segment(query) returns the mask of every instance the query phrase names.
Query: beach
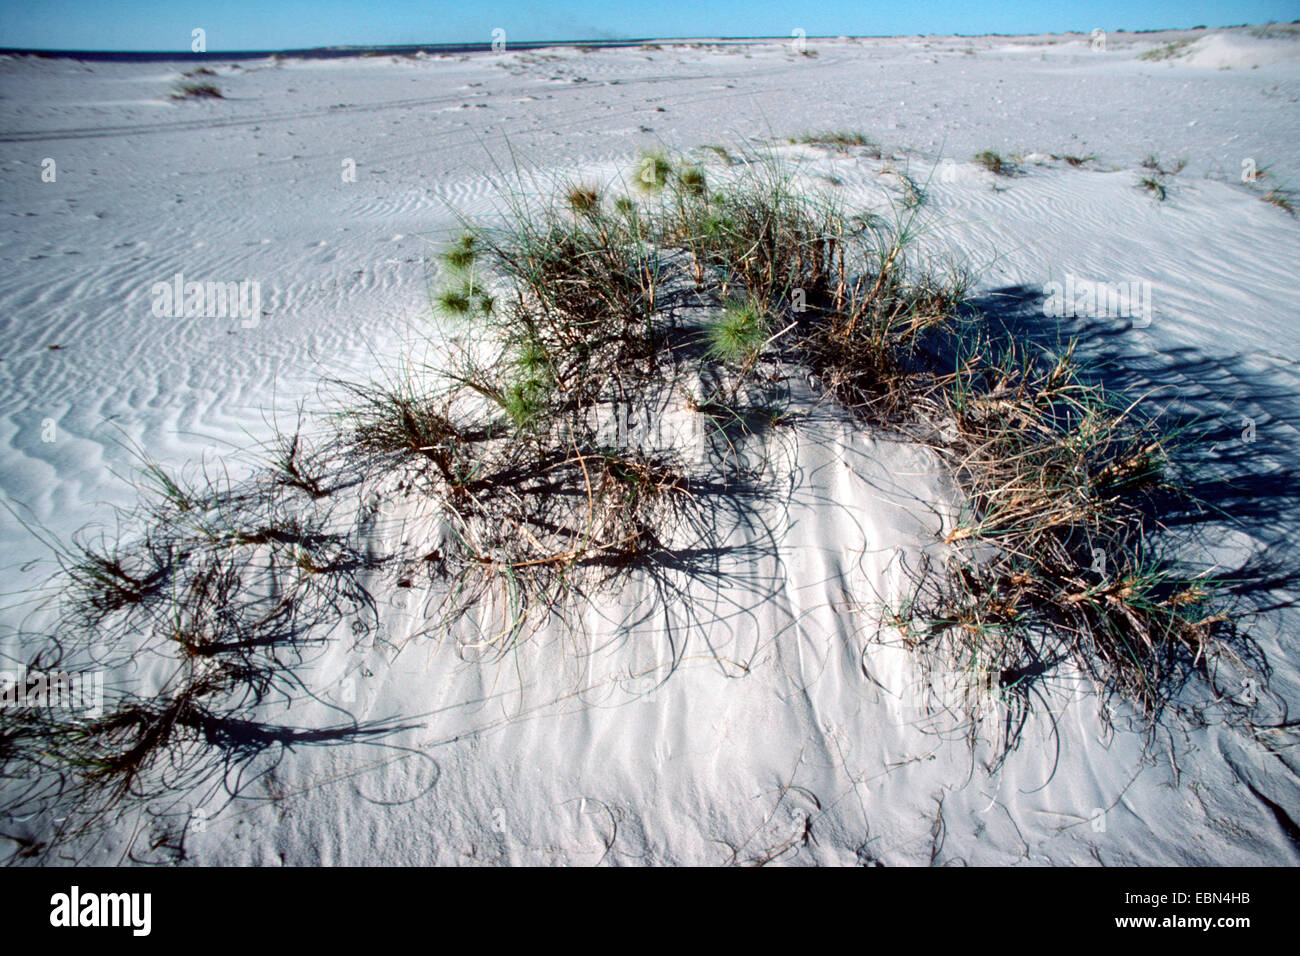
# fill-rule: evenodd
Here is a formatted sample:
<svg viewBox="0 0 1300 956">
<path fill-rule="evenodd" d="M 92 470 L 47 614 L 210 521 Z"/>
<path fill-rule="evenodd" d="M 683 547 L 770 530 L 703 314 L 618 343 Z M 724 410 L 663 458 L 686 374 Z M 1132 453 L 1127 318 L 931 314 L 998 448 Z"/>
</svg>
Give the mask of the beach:
<svg viewBox="0 0 1300 956">
<path fill-rule="evenodd" d="M 849 208 L 893 216 L 921 191 L 919 250 L 972 271 L 971 301 L 1044 348 L 1079 336 L 1077 351 L 1145 403 L 1200 422 L 1190 441 L 1235 476 L 1184 545 L 1225 575 L 1256 567 L 1242 622 L 1269 662 L 1267 687 L 1226 681 L 1201 692 L 1205 721 L 1169 721 L 1152 733 L 1100 717 L 1092 682 L 1064 667 L 1039 685 L 1014 750 L 996 755 L 997 715 L 973 744 L 966 713 L 932 706 L 933 675 L 891 637 L 879 611 L 906 594 L 906 573 L 962 509 L 934 453 L 895 432 L 854 427 L 801 375 L 784 386 L 798 429 L 769 428 L 722 448 L 699 416 L 679 408 L 642 425 L 690 462 L 737 461 L 748 482 L 710 505 L 707 558 L 593 594 L 575 630 L 548 623 L 504 649 L 439 616 L 441 592 L 407 566 L 361 567 L 356 599 L 288 662 L 300 689 L 262 701 L 252 720 L 294 730 L 231 773 L 221 768 L 51 846 L 49 814 L 15 818 L 5 829 L 45 862 L 252 865 L 368 864 L 1293 865 L 1300 860 L 1294 709 L 1300 697 L 1295 599 L 1300 311 L 1293 289 L 1300 221 L 1275 200 L 1300 181 L 1300 37 L 1241 29 L 1093 36 L 845 38 L 745 42 L 667 41 L 608 49 L 560 47 L 498 52 L 116 63 L 12 55 L 0 60 L 0 335 L 0 483 L 6 600 L 0 650 L 25 661 L 53 620 L 49 606 L 29 598 L 55 572 L 48 541 L 123 533 L 113 509 L 138 502 L 137 449 L 180 474 L 240 482 L 257 473 L 248 450 L 337 407 L 338 387 L 435 355 L 446 327 L 430 321 L 443 251 L 468 219 L 495 222 L 511 192 L 576 181 L 626 193 L 643 150 L 663 150 L 722 182 L 764 150 Z M 341 490 L 329 518 L 360 554 L 415 554 L 438 534 L 432 504 L 375 478 Z M 109 689 L 158 687 L 165 664 L 129 654 L 106 675 Z M 201 64 L 220 97 L 170 95 Z M 1015 175 L 998 176 L 974 157 L 987 150 L 1015 160 Z M 1251 708 L 1247 722 L 1217 719 L 1231 700 Z M 836 143 L 831 131 L 861 131 L 865 143 Z"/>
</svg>

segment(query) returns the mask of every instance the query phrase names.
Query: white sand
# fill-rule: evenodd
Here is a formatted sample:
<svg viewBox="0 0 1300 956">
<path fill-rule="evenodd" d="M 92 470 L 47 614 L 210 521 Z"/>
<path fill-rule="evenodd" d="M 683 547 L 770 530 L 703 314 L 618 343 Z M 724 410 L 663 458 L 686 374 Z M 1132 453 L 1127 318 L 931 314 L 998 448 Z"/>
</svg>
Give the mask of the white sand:
<svg viewBox="0 0 1300 956">
<path fill-rule="evenodd" d="M 189 63 L 122 65 L 34 59 L 0 61 L 0 157 L 5 213 L 0 239 L 0 490 L 57 535 L 112 522 L 108 503 L 129 504 L 127 438 L 173 467 L 254 444 L 330 376 L 364 379 L 427 325 L 429 244 L 447 238 L 458 214 L 488 214 L 514 156 L 536 170 L 613 180 L 646 144 L 685 150 L 830 129 L 860 130 L 884 146 L 883 161 L 802 146 L 782 149 L 812 181 L 833 179 L 852 202 L 880 210 L 899 189 L 891 165 L 925 184 L 935 226 L 925 241 L 978 267 L 982 294 L 1074 277 L 1152 283 L 1150 326 L 1120 320 L 1082 348 L 1140 356 L 1146 380 L 1232 424 L 1243 414 L 1257 420 L 1259 473 L 1296 466 L 1300 223 L 1239 182 L 1245 158 L 1282 183 L 1300 185 L 1300 40 L 1260 39 L 1243 30 L 1110 36 L 1104 53 L 1076 36 L 810 41 L 811 59 L 782 44 L 298 61 L 255 60 L 217 67 L 225 100 L 175 103 L 165 94 Z M 479 662 L 451 636 L 427 632 L 420 598 L 371 579 L 389 641 L 362 653 L 336 638 L 299 670 L 318 698 L 266 710 L 261 719 L 308 728 L 338 723 L 331 701 L 363 719 L 408 727 L 376 744 L 298 747 L 232 799 L 207 790 L 179 798 L 206 822 L 185 837 L 189 863 L 707 863 L 776 858 L 785 863 L 1297 863 L 1300 853 L 1283 820 L 1300 820 L 1297 749 L 1273 757 L 1239 730 L 1172 728 L 1144 757 L 1141 737 L 1100 727 L 1095 700 L 1065 674 L 1047 684 L 1020 747 L 994 775 L 951 718 L 914 709 L 917 662 L 883 641 L 869 603 L 897 592 L 894 555 L 931 548 L 950 499 L 924 452 L 849 430 L 822 410 L 804 432 L 776 432 L 766 450 L 775 494 L 720 518 L 717 535 L 734 548 L 685 603 L 633 587 L 593 608 L 582 643 L 545 631 L 505 660 Z M 264 315 L 253 329 L 231 319 L 154 318 L 149 288 L 179 272 L 198 280 L 260 280 Z M 1271 610 L 1250 624 L 1274 664 L 1274 693 L 1258 717 L 1276 724 L 1300 702 L 1295 614 Z M 1294 512 L 1204 533 L 1232 567 L 1255 551 L 1294 574 Z M 67 852 L 87 864 L 167 857 L 152 845 L 171 825 L 130 814 Z M 48 575 L 47 553 L 6 514 L 0 533 L 9 593 Z M 1189 160 L 1161 204 L 1132 186 L 1145 154 Z M 1041 155 L 1019 178 L 998 181 L 968 159 L 980 148 Z M 419 533 L 421 514 L 402 505 L 377 524 L 375 547 Z M 1187 56 L 1151 64 L 1137 54 L 1185 36 L 1197 38 Z M 1051 155 L 1099 156 L 1092 168 L 1072 168 Z M 40 181 L 43 158 L 57 161 L 57 182 Z M 341 181 L 341 162 L 356 160 L 357 182 Z M 1295 597 L 1285 584 L 1268 594 L 1274 604 Z"/>
</svg>

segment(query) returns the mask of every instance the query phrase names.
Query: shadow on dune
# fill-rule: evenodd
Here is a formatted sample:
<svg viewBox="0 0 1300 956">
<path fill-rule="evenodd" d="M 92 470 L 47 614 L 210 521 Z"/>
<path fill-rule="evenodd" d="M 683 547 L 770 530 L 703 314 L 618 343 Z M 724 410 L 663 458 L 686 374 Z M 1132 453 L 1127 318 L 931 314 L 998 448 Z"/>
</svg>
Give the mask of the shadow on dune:
<svg viewBox="0 0 1300 956">
<path fill-rule="evenodd" d="M 1293 739 L 1297 726 L 1291 706 L 1300 696 L 1300 676 L 1295 665 L 1300 555 L 1300 366 L 1267 353 L 1232 353 L 1230 329 L 1226 329 L 1224 354 L 1212 354 L 1190 347 L 1160 348 L 1159 335 L 1149 336 L 1128 317 L 1045 317 L 1041 289 L 1018 286 L 991 291 L 973 303 L 993 327 L 1016 341 L 1060 353 L 1073 339 L 1086 374 L 1126 402 L 1138 398 L 1138 413 L 1158 420 L 1175 445 L 1172 472 L 1180 489 L 1160 494 L 1153 503 L 1150 531 L 1174 543 L 1179 560 L 1194 570 L 1203 570 L 1229 597 L 1241 655 L 1258 665 L 1270 685 L 1251 706 L 1244 727 L 1256 746 L 1276 734 Z M 1297 816 L 1300 806 L 1295 787 L 1294 745 L 1266 745 L 1278 774 L 1271 791 L 1287 776 L 1293 781 L 1287 796 L 1271 795 Z M 1196 702 L 1203 711 L 1241 696 L 1229 673 L 1215 683 L 1212 698 Z"/>
<path fill-rule="evenodd" d="M 84 615 L 80 609 L 63 614 L 26 666 L 28 673 L 100 672 L 111 679 L 92 708 L 84 698 L 51 705 L 41 699 L 5 709 L 0 727 L 0 832 L 15 848 L 7 860 L 58 861 L 72 839 L 88 846 L 122 814 L 139 809 L 158 826 L 173 830 L 189 811 L 173 812 L 187 794 L 205 790 L 227 802 L 249 798 L 248 788 L 285 754 L 298 748 L 362 743 L 387 747 L 384 739 L 421 725 L 393 720 L 363 721 L 311 689 L 299 674 L 342 628 L 345 640 L 358 640 L 378 614 L 361 576 L 384 562 L 355 550 L 346 536 L 321 531 L 256 533 L 199 547 L 185 526 L 163 522 L 136 546 L 161 561 L 160 581 L 127 606 Z M 298 726 L 265 720 L 268 711 L 314 703 L 334 713 L 334 720 L 321 726 Z M 146 674 L 161 662 L 162 684 L 124 675 Z M 184 858 L 183 838 L 170 849 Z"/>
<path fill-rule="evenodd" d="M 1247 789 L 1273 815 L 1293 842 L 1300 818 L 1300 723 L 1292 713 L 1300 695 L 1300 668 L 1296 667 L 1300 566 L 1300 365 L 1267 352 L 1234 352 L 1227 320 L 1221 355 L 1183 346 L 1162 347 L 1159 327 L 1146 331 L 1137 320 L 1121 317 L 1049 317 L 1044 314 L 1044 292 L 1037 287 L 1013 286 L 989 291 L 969 302 L 995 343 L 1007 341 L 1061 355 L 1073 341 L 1084 379 L 1100 385 L 1124 405 L 1135 401 L 1135 413 L 1158 422 L 1171 441 L 1173 487 L 1153 496 L 1146 526 L 1149 541 L 1170 546 L 1173 558 L 1191 574 L 1204 573 L 1225 596 L 1230 628 L 1228 646 L 1237 661 L 1212 668 L 1208 683 L 1183 686 L 1178 711 L 1194 723 L 1234 729 L 1223 755 Z M 1260 674 L 1267 685 L 1257 693 L 1245 675 Z"/>
<path fill-rule="evenodd" d="M 1139 397 L 1141 413 L 1158 418 L 1178 446 L 1175 465 L 1186 493 L 1160 500 L 1159 525 L 1188 532 L 1196 542 L 1199 529 L 1230 527 L 1251 538 L 1253 546 L 1234 568 L 1220 566 L 1214 575 L 1258 612 L 1293 607 L 1297 600 L 1291 592 L 1300 581 L 1300 426 L 1300 367 L 1272 356 L 1241 354 L 1209 355 L 1192 348 L 1151 349 L 1131 319 L 1083 317 L 1053 318 L 1043 316 L 1041 290 L 1019 286 L 992 291 L 974 302 L 993 326 L 1017 341 L 1059 352 L 1074 338 L 1086 372 L 1115 394 Z"/>
</svg>

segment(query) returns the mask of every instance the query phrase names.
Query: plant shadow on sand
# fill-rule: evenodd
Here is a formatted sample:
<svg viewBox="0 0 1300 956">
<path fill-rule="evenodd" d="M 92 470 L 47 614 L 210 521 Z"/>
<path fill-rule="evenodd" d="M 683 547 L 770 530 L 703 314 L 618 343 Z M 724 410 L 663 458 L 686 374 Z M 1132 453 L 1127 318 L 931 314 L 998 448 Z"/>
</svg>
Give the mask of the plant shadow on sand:
<svg viewBox="0 0 1300 956">
<path fill-rule="evenodd" d="M 1258 546 L 1236 566 L 1218 573 L 1234 594 L 1252 599 L 1252 608 L 1259 612 L 1295 607 L 1296 599 L 1288 593 L 1300 583 L 1300 450 L 1292 438 L 1300 432 L 1300 374 L 1293 365 L 1267 356 L 1209 355 L 1191 347 L 1156 351 L 1141 346 L 1130 318 L 1044 318 L 1041 289 L 1010 287 L 988 293 L 972 303 L 1011 337 L 1048 350 L 1060 350 L 1066 341 L 1078 339 L 1077 353 L 1087 374 L 1114 391 L 1136 397 L 1179 438 L 1177 460 L 1186 493 L 1159 499 L 1159 523 L 1163 528 L 1213 528 L 1220 523 L 1245 530 Z"/>
<path fill-rule="evenodd" d="M 35 625 L 44 642 L 18 673 L 47 675 L 111 675 L 95 701 L 69 694 L 69 686 L 37 685 L 45 697 L 6 707 L 0 746 L 6 836 L 15 847 L 11 860 L 68 861 L 64 847 L 75 841 L 92 844 L 118 814 L 142 810 L 154 834 L 152 845 L 126 850 L 135 863 L 185 859 L 185 831 L 222 806 L 247 797 L 250 787 L 272 774 L 287 752 L 307 746 L 374 745 L 415 725 L 392 720 L 358 720 L 344 706 L 324 700 L 298 675 L 342 628 L 345 639 L 358 640 L 358 622 L 374 617 L 375 604 L 361 577 L 382 563 L 359 553 L 343 535 L 325 529 L 329 517 L 319 502 L 309 502 L 296 519 L 279 506 L 281 492 L 260 483 L 241 488 L 208 484 L 202 498 L 177 485 L 173 498 L 152 501 L 134 516 L 148 531 L 119 545 L 78 547 L 61 553 L 55 593 L 35 602 L 39 610 L 53 611 L 56 623 Z M 266 716 L 315 702 L 333 716 L 307 727 L 269 721 Z M 134 675 L 128 691 L 122 676 Z M 159 509 L 179 509 L 160 518 Z"/>
<path fill-rule="evenodd" d="M 1245 759 L 1236 767 L 1253 793 L 1273 811 L 1289 833 L 1300 833 L 1294 816 L 1296 783 L 1300 776 L 1300 724 L 1288 707 L 1300 697 L 1300 670 L 1295 667 L 1300 578 L 1300 430 L 1300 375 L 1293 364 L 1266 354 L 1211 355 L 1190 347 L 1157 350 L 1143 345 L 1141 328 L 1123 317 L 1044 317 L 1042 290 L 1015 285 L 986 293 L 971 303 L 1010 338 L 1055 353 L 1074 340 L 1084 374 L 1112 392 L 1141 399 L 1141 405 L 1172 439 L 1170 468 L 1177 477 L 1176 488 L 1163 490 L 1152 498 L 1143 530 L 1154 538 L 1167 537 L 1175 544 L 1177 561 L 1211 576 L 1233 609 L 1234 628 L 1229 644 L 1246 668 L 1211 669 L 1203 686 L 1187 685 L 1176 709 L 1199 724 L 1222 719 L 1238 727 L 1268 758 L 1266 764 L 1278 773 L 1253 773 Z"/>
</svg>

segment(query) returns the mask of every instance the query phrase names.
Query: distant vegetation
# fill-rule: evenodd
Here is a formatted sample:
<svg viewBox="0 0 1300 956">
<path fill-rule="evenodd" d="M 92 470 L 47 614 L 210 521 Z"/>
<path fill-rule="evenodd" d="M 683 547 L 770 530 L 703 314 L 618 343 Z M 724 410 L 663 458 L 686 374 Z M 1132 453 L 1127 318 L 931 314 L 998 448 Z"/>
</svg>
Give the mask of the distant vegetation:
<svg viewBox="0 0 1300 956">
<path fill-rule="evenodd" d="M 1139 55 L 1138 60 L 1157 62 L 1183 56 L 1188 52 L 1191 45 L 1196 42 L 1196 38 L 1183 38 L 1149 50 Z"/>
<path fill-rule="evenodd" d="M 880 158 L 881 152 L 878 146 L 862 133 L 849 131 L 829 131 L 817 133 L 810 133 L 791 138 L 788 142 L 823 147 L 846 153 L 854 149 L 863 149 L 874 158 Z"/>
<path fill-rule="evenodd" d="M 188 81 L 178 83 L 170 93 L 170 97 L 174 99 L 224 98 L 219 88 L 210 82 L 202 82 Z"/>
<path fill-rule="evenodd" d="M 1137 187 L 1151 193 L 1158 201 L 1164 201 L 1167 197 L 1169 180 L 1183 170 L 1186 166 L 1186 159 L 1180 159 L 1168 166 L 1163 165 L 1161 160 L 1154 154 L 1147 154 L 1141 162 L 1140 167 L 1147 172 L 1139 176 Z"/>
<path fill-rule="evenodd" d="M 993 150 L 984 150 L 973 157 L 974 161 L 996 175 L 1010 177 L 1016 175 L 1020 169 L 1016 163 Z"/>
</svg>

